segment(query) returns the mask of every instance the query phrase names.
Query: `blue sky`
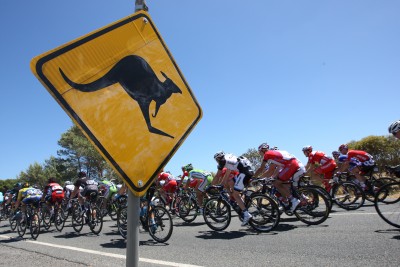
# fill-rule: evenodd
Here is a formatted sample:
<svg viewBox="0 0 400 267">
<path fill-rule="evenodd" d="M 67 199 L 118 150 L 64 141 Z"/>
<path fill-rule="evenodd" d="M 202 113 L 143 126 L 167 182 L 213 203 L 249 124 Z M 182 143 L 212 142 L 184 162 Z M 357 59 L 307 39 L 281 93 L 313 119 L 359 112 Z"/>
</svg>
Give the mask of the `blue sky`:
<svg viewBox="0 0 400 267">
<path fill-rule="evenodd" d="M 362 0 L 337 0 L 333 1 L 305 0 L 280 1 L 258 0 L 247 2 L 236 0 L 201 1 L 181 0 L 148 0 L 149 13 L 170 50 L 203 110 L 202 119 L 165 168 L 178 176 L 181 166 L 190 163 L 199 168 L 215 172 L 216 166 L 213 156 L 216 151 L 221 150 L 239 155 L 265 141 L 294 154 L 305 163 L 301 148 L 305 145 L 312 145 L 315 149 L 330 153 L 343 143 L 372 135 L 386 135 L 388 125 L 400 116 L 398 108 L 400 77 L 400 2 L 393 0 L 380 1 Z M 31 72 L 29 65 L 32 58 L 129 15 L 134 13 L 134 1 L 75 0 L 65 1 L 44 0 L 40 1 L 0 1 L 0 28 L 2 35 L 0 46 L 2 93 L 0 98 L 1 142 L 0 179 L 14 178 L 36 161 L 41 164 L 59 149 L 57 143 L 62 133 L 71 127 L 72 121 Z"/>
</svg>

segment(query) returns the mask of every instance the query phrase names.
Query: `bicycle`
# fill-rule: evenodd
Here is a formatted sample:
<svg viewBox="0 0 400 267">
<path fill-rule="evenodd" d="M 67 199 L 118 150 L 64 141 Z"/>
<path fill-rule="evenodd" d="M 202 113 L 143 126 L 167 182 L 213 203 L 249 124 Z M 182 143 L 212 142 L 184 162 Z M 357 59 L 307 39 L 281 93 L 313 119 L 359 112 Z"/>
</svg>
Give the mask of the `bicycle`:
<svg viewBox="0 0 400 267">
<path fill-rule="evenodd" d="M 64 211 L 62 210 L 61 203 L 51 204 L 50 205 L 46 203 L 45 203 L 41 205 L 41 215 L 43 226 L 46 230 L 50 230 L 48 229 L 50 228 L 52 223 L 54 223 L 56 229 L 60 232 L 63 230 L 65 223 L 66 219 L 64 216 Z"/>
<path fill-rule="evenodd" d="M 366 179 L 365 186 L 366 184 L 366 188 L 364 191 L 366 201 L 367 200 L 371 202 L 374 202 L 377 191 L 382 187 L 387 184 L 396 182 L 396 180 L 392 178 L 387 177 L 383 177 L 379 178 L 376 174 L 379 170 L 377 166 L 374 166 L 371 170 L 367 172 L 363 175 Z M 358 185 L 359 185 L 359 182 L 354 175 L 347 173 L 346 179 Z"/>
<path fill-rule="evenodd" d="M 139 221 L 141 226 L 144 231 L 148 231 L 153 240 L 160 243 L 164 243 L 168 241 L 172 235 L 173 229 L 173 225 L 172 218 L 170 214 L 167 209 L 161 206 L 156 205 L 144 198 L 141 198 L 140 201 L 141 212 L 139 217 Z M 121 207 L 118 212 L 117 221 L 118 230 L 122 237 L 126 238 L 127 234 L 127 205 Z"/>
<path fill-rule="evenodd" d="M 220 231 L 225 230 L 229 225 L 231 221 L 231 208 L 238 214 L 240 219 L 243 219 L 243 212 L 235 201 L 231 201 L 228 192 L 224 189 L 223 185 L 211 185 L 205 191 L 212 196 L 204 203 L 203 217 L 205 222 L 211 230 Z M 252 191 L 248 191 L 248 194 L 244 193 L 244 202 L 248 212 L 253 216 L 249 221 L 249 225 L 255 230 L 259 232 L 268 232 L 274 229 L 279 224 L 280 218 L 278 207 L 274 201 L 268 196 L 264 194 L 253 193 Z"/>
<path fill-rule="evenodd" d="M 127 197 L 124 195 L 119 196 L 118 201 L 115 197 L 116 193 L 113 193 L 109 199 L 107 199 L 107 197 L 100 195 L 97 200 L 97 205 L 100 209 L 103 217 L 107 215 L 109 215 L 112 220 L 117 220 L 117 214 L 121 201 L 126 201 Z"/>
<path fill-rule="evenodd" d="M 363 191 L 360 186 L 352 182 L 346 181 L 347 173 L 343 173 L 339 175 L 334 174 L 332 178 L 329 182 L 328 192 L 325 188 L 310 184 L 310 176 L 305 176 L 301 177 L 299 181 L 299 186 L 305 186 L 317 189 L 326 196 L 330 204 L 330 211 L 333 203 L 337 204 L 340 207 L 347 210 L 355 210 L 359 208 L 364 205 L 365 199 L 365 195 Z"/>
<path fill-rule="evenodd" d="M 393 183 L 387 184 L 381 187 L 378 191 L 375 197 L 374 204 L 376 210 L 379 216 L 386 222 L 391 225 L 395 227 L 400 228 L 400 182 L 395 182 Z"/>
<path fill-rule="evenodd" d="M 26 208 L 24 212 L 21 211 L 15 215 L 17 232 L 18 232 L 18 236 L 22 238 L 25 234 L 28 227 L 29 227 L 31 237 L 35 240 L 36 240 L 39 235 L 40 231 L 40 219 L 39 215 L 35 210 L 36 206 L 38 206 L 38 204 L 31 204 L 33 203 L 26 205 Z"/>
<path fill-rule="evenodd" d="M 289 180 L 291 194 L 296 198 L 300 200 L 299 204 L 293 212 L 290 210 L 291 206 L 291 202 L 287 207 L 283 202 L 280 194 L 273 185 L 272 183 L 275 179 L 267 178 L 262 178 L 258 180 L 262 185 L 260 190 L 257 191 L 262 192 L 260 193 L 269 195 L 273 200 L 275 200 L 279 207 L 281 212 L 289 216 L 295 215 L 299 220 L 309 225 L 317 225 L 322 223 L 328 218 L 329 214 L 329 205 L 328 200 L 320 191 L 313 188 L 307 187 L 294 187 Z"/>
<path fill-rule="evenodd" d="M 103 225 L 103 217 L 100 210 L 97 206 L 96 201 L 97 193 L 91 193 L 88 200 L 85 196 L 84 206 L 83 210 L 81 206 L 77 200 L 73 200 L 72 209 L 72 226 L 76 232 L 80 232 L 82 230 L 84 223 L 88 224 L 89 228 L 90 228 L 91 232 L 97 235 L 101 232 Z"/>
</svg>

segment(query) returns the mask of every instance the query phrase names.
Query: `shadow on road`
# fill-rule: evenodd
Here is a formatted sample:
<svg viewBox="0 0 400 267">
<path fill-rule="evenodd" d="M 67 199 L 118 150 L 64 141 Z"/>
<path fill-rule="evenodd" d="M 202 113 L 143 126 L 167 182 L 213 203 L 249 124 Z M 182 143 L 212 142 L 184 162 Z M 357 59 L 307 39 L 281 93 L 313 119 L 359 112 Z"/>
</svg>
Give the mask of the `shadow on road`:
<svg viewBox="0 0 400 267">
<path fill-rule="evenodd" d="M 386 230 L 378 230 L 374 232 L 382 234 L 390 234 L 388 235 L 396 234 L 390 239 L 400 240 L 400 229 L 388 229 Z"/>
</svg>

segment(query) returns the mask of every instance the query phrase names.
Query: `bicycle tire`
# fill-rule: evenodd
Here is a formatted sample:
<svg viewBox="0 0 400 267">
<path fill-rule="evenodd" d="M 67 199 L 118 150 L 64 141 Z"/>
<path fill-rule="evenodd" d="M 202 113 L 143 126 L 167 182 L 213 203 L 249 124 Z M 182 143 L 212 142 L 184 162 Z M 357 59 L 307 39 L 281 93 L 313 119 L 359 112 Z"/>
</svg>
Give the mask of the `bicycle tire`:
<svg viewBox="0 0 400 267">
<path fill-rule="evenodd" d="M 365 196 L 364 192 L 361 187 L 356 184 L 352 182 L 340 182 L 333 186 L 331 192 L 333 201 L 340 207 L 346 210 L 355 210 L 359 208 L 364 205 L 365 200 Z"/>
<path fill-rule="evenodd" d="M 56 229 L 60 232 L 62 231 L 65 225 L 65 222 L 66 220 L 64 216 L 64 212 L 62 208 L 61 207 L 57 209 L 55 216 L 54 224 Z"/>
<path fill-rule="evenodd" d="M 259 232 L 268 232 L 274 229 L 279 223 L 280 219 L 280 215 L 279 211 L 278 206 L 274 200 L 270 197 L 264 194 L 260 193 L 253 193 L 250 198 L 246 203 L 246 207 L 248 211 L 252 216 L 249 222 L 250 226 L 255 230 Z"/>
<path fill-rule="evenodd" d="M 79 233 L 82 230 L 84 222 L 84 215 L 81 215 L 81 209 L 79 205 L 74 205 L 74 206 L 72 209 L 72 213 L 71 220 L 72 226 L 75 231 Z"/>
<path fill-rule="evenodd" d="M 170 214 L 167 209 L 161 206 L 152 206 L 148 216 L 149 233 L 150 235 L 156 242 L 163 243 L 167 242 L 170 238 L 172 234 L 173 230 L 173 223 L 172 218 Z M 151 223 L 151 214 L 154 214 L 154 219 L 156 226 L 155 228 Z"/>
<path fill-rule="evenodd" d="M 196 202 L 190 197 L 186 196 L 180 200 L 178 208 L 179 212 L 179 217 L 187 223 L 193 222 L 197 217 L 198 206 Z"/>
<path fill-rule="evenodd" d="M 126 239 L 127 237 L 127 207 L 125 206 L 118 210 L 117 215 L 117 223 L 118 231 L 123 238 Z"/>
<path fill-rule="evenodd" d="M 41 210 L 43 226 L 45 230 L 49 230 L 50 227 L 52 222 L 51 221 L 51 213 L 49 208 L 47 205 L 42 207 L 42 212 Z"/>
<path fill-rule="evenodd" d="M 37 212 L 33 212 L 35 213 L 31 214 L 31 218 L 30 229 L 30 233 L 31 237 L 35 240 L 37 239 L 40 233 L 40 218 L 38 213 Z M 37 218 L 37 220 L 34 220 L 34 218 Z"/>
<path fill-rule="evenodd" d="M 397 228 L 400 228 L 400 213 L 399 215 L 400 207 L 400 182 L 396 182 L 394 183 L 388 184 L 384 186 L 377 192 L 374 203 L 375 208 L 379 216 L 387 223 Z M 384 200 L 379 199 L 380 191 L 385 191 L 386 196 Z"/>
<path fill-rule="evenodd" d="M 309 225 L 316 225 L 320 224 L 326 220 L 329 216 L 329 204 L 327 199 L 322 193 L 317 190 L 310 188 L 303 188 L 298 189 L 300 203 L 294 211 L 295 216 L 301 221 Z"/>
<path fill-rule="evenodd" d="M 226 201 L 219 197 L 212 197 L 208 199 L 204 205 L 203 213 L 203 217 L 205 222 L 210 229 L 217 231 L 222 231 L 226 229 L 229 225 L 231 220 L 231 207 Z"/>
<path fill-rule="evenodd" d="M 111 200 L 110 199 L 110 204 L 108 206 L 108 214 L 112 220 L 116 221 L 117 219 L 117 215 L 118 207 L 116 203 Z"/>
<path fill-rule="evenodd" d="M 375 202 L 376 193 L 384 186 L 387 184 L 395 183 L 396 181 L 395 179 L 386 177 L 382 177 L 384 178 L 375 179 L 371 184 L 369 190 L 366 190 L 365 192 L 366 200 L 370 201 L 371 202 Z M 381 195 L 380 198 L 385 197 Z"/>
<path fill-rule="evenodd" d="M 319 191 L 322 194 L 327 198 L 329 206 L 329 212 L 331 211 L 333 206 L 333 202 L 334 202 L 331 196 L 327 191 L 326 189 L 320 186 L 314 185 L 307 185 L 302 187 L 312 188 Z"/>
<path fill-rule="evenodd" d="M 23 213 L 21 219 L 20 218 L 17 222 L 17 232 L 19 237 L 23 237 L 25 235 L 27 228 L 28 223 L 28 219 L 26 215 L 26 214 Z"/>
<path fill-rule="evenodd" d="M 99 208 L 97 207 L 92 207 L 88 215 L 91 218 L 89 219 L 88 220 L 88 224 L 92 233 L 96 234 L 97 235 L 101 232 L 103 225 L 103 217 Z"/>
<path fill-rule="evenodd" d="M 14 216 L 15 215 L 11 215 L 9 218 L 9 224 L 12 232 L 13 230 L 13 233 L 16 229 L 17 225 L 17 221 L 13 218 Z"/>
</svg>

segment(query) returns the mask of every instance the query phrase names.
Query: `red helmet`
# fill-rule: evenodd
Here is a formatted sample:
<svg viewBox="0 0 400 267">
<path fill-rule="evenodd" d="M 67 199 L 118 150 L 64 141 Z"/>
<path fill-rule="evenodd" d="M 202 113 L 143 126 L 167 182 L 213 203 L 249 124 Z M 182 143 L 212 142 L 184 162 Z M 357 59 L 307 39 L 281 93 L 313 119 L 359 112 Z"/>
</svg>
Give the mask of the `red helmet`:
<svg viewBox="0 0 400 267">
<path fill-rule="evenodd" d="M 268 150 L 269 149 L 269 145 L 266 143 L 261 143 L 263 144 L 259 145 L 258 150 L 260 153 L 262 149 L 267 149 Z"/>
</svg>

